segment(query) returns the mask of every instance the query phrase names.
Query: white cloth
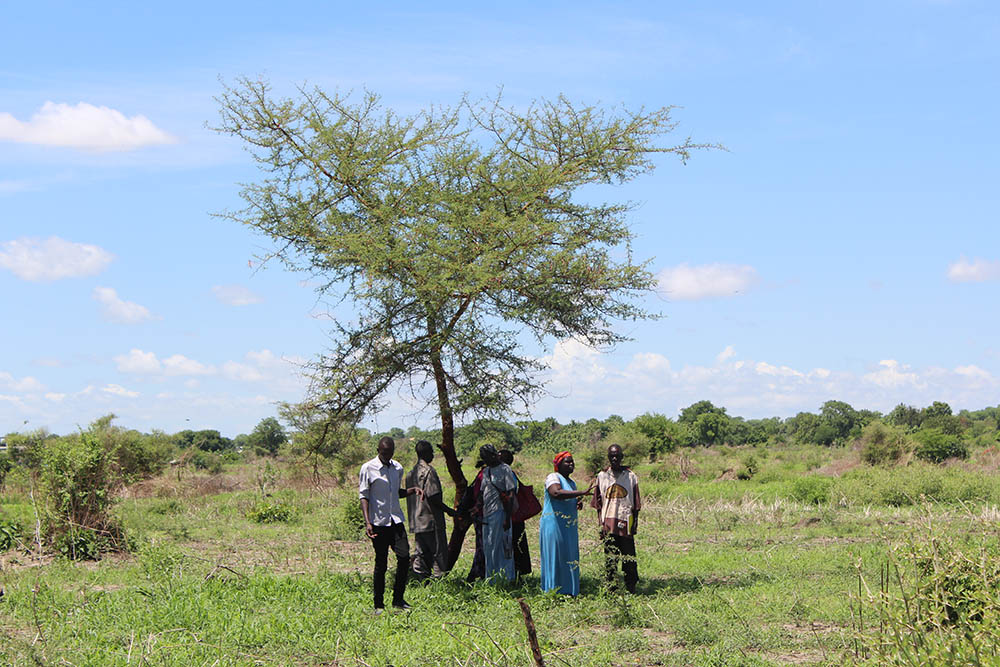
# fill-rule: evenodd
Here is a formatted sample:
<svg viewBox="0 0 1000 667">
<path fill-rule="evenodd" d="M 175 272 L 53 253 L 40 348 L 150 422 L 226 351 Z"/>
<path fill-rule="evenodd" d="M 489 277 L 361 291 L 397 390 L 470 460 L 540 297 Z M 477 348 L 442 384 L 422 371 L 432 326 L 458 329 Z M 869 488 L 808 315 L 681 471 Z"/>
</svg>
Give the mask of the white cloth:
<svg viewBox="0 0 1000 667">
<path fill-rule="evenodd" d="M 367 499 L 369 503 L 369 519 L 374 526 L 388 526 L 404 523 L 404 517 L 399 501 L 399 492 L 404 473 L 403 467 L 394 459 L 387 465 L 376 457 L 362 465 L 359 474 L 359 498 Z"/>
</svg>

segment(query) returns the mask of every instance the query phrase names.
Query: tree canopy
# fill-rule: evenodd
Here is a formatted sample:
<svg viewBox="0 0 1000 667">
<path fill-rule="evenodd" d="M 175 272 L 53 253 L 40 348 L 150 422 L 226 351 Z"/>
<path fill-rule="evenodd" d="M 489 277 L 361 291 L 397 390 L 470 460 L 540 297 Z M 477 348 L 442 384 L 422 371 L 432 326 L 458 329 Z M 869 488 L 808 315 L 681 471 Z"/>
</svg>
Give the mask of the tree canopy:
<svg viewBox="0 0 1000 667">
<path fill-rule="evenodd" d="M 268 82 L 243 79 L 220 95 L 221 122 L 217 130 L 240 138 L 262 170 L 260 181 L 242 186 L 246 208 L 224 214 L 274 240 L 273 258 L 319 279 L 321 294 L 353 305 L 354 316 L 335 321 L 331 349 L 312 364 L 313 384 L 309 402 L 337 421 L 354 422 L 380 409 L 392 390 L 401 388 L 442 417 L 442 447 L 459 491 L 466 482 L 454 454 L 454 416 L 469 413 L 485 417 L 526 410 L 542 388 L 536 376 L 543 364 L 522 350 L 522 333 L 529 332 L 543 346 L 570 336 L 598 348 L 624 340 L 614 328 L 615 321 L 651 317 L 637 299 L 655 285 L 645 261 L 633 257 L 628 203 L 596 203 L 578 196 L 582 187 L 623 183 L 654 169 L 653 154 L 666 152 L 686 161 L 693 149 L 706 147 L 686 140 L 671 145 L 662 141 L 675 128 L 670 107 L 635 111 L 578 105 L 561 96 L 514 109 L 498 97 L 479 103 L 464 98 L 452 107 L 432 107 L 406 117 L 382 106 L 378 96 L 368 92 L 359 97 L 301 88 L 295 98 L 275 98 Z"/>
</svg>

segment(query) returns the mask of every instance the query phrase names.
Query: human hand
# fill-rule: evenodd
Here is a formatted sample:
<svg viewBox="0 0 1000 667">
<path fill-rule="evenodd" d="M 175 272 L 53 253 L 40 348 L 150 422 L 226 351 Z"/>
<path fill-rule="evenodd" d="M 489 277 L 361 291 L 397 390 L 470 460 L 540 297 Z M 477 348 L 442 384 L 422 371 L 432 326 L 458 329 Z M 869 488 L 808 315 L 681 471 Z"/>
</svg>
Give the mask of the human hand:
<svg viewBox="0 0 1000 667">
<path fill-rule="evenodd" d="M 365 527 L 365 533 L 368 538 L 374 540 L 376 536 L 375 533 L 374 528 L 372 524 L 366 522 Z"/>
</svg>

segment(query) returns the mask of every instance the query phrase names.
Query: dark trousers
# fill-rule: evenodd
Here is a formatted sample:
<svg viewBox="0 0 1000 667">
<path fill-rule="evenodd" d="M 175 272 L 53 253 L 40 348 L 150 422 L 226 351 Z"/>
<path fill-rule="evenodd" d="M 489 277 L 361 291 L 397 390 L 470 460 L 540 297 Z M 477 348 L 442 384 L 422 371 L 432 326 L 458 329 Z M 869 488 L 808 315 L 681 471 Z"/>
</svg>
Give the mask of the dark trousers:
<svg viewBox="0 0 1000 667">
<path fill-rule="evenodd" d="M 374 584 L 374 605 L 376 609 L 384 607 L 385 576 L 387 571 L 388 550 L 391 547 L 396 557 L 396 569 L 393 590 L 393 604 L 401 604 L 404 600 L 404 593 L 407 581 L 409 566 L 409 547 L 406 532 L 403 524 L 396 524 L 392 526 L 374 526 L 375 537 L 371 540 L 375 551 Z"/>
<path fill-rule="evenodd" d="M 613 583 L 616 576 L 619 562 L 621 562 L 626 588 L 629 592 L 635 593 L 638 577 L 637 563 L 634 536 L 621 536 L 605 533 L 603 539 L 607 580 Z"/>
<path fill-rule="evenodd" d="M 528 547 L 528 543 L 525 532 L 525 526 L 524 522 L 512 522 L 512 535 L 513 553 L 515 569 L 518 576 L 531 573 L 532 569 Z"/>
</svg>

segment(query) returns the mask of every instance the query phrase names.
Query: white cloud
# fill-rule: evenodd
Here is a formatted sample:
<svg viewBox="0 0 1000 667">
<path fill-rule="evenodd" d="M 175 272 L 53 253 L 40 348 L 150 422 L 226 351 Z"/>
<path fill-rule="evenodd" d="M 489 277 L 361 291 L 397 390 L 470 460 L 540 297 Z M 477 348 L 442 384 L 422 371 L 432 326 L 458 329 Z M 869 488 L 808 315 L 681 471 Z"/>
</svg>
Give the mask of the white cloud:
<svg viewBox="0 0 1000 667">
<path fill-rule="evenodd" d="M 139 396 L 138 392 L 129 390 L 117 384 L 109 384 L 101 389 L 104 393 L 130 398 L 134 398 Z"/>
<path fill-rule="evenodd" d="M 162 365 L 153 352 L 145 352 L 139 349 L 134 348 L 127 354 L 114 357 L 118 370 L 127 373 L 135 373 L 150 374 L 157 373 L 161 370 Z"/>
<path fill-rule="evenodd" d="M 189 375 L 213 375 L 217 370 L 211 365 L 207 365 L 179 354 L 175 354 L 164 359 L 163 364 L 165 374 L 170 376 Z"/>
<path fill-rule="evenodd" d="M 240 285 L 217 285 L 212 287 L 212 292 L 219 301 L 228 305 L 235 306 L 241 306 L 259 303 L 263 301 L 262 297 L 253 292 L 249 289 Z"/>
<path fill-rule="evenodd" d="M 0 372 L 0 387 L 9 390 L 17 392 L 35 392 L 43 390 L 44 387 L 36 378 L 29 376 L 24 377 L 19 380 L 7 372 Z"/>
<path fill-rule="evenodd" d="M 920 386 L 922 381 L 916 373 L 911 371 L 909 366 L 899 364 L 896 360 L 883 360 L 878 363 L 880 368 L 876 371 L 864 375 L 861 379 L 884 388 L 896 388 L 907 385 Z"/>
<path fill-rule="evenodd" d="M 95 245 L 76 243 L 56 237 L 51 237 L 45 240 L 25 237 L 4 242 L 0 246 L 0 267 L 8 269 L 21 279 L 36 282 L 52 281 L 64 278 L 75 278 L 95 275 L 104 270 L 114 257 L 111 253 Z"/>
<path fill-rule="evenodd" d="M 725 349 L 717 355 L 716 360 L 717 363 L 722 363 L 736 355 L 735 354 L 735 348 L 731 345 L 727 345 Z"/>
<path fill-rule="evenodd" d="M 122 324 L 137 324 L 152 319 L 150 311 L 145 307 L 139 304 L 122 300 L 118 295 L 115 289 L 106 287 L 96 287 L 93 292 L 92 297 L 101 304 L 101 311 L 103 316 L 110 321 Z"/>
<path fill-rule="evenodd" d="M 953 282 L 981 282 L 993 280 L 1000 280 L 1000 261 L 993 261 L 977 258 L 971 262 L 962 256 L 959 260 L 949 265 L 947 275 L 948 279 Z"/>
<path fill-rule="evenodd" d="M 66 393 L 61 393 L 49 392 L 44 395 L 46 399 L 55 402 L 62 402 L 66 397 Z"/>
<path fill-rule="evenodd" d="M 145 146 L 174 143 L 175 139 L 141 115 L 129 117 L 114 109 L 104 106 L 96 106 L 82 102 L 72 105 L 48 101 L 27 121 L 20 121 L 9 113 L 0 113 L 0 141 L 5 141 L 97 151 L 131 151 Z"/>
<path fill-rule="evenodd" d="M 239 381 L 259 381 L 264 379 L 264 375 L 256 368 L 249 365 L 240 363 L 233 361 L 226 361 L 222 367 L 222 373 L 226 378 Z"/>
<path fill-rule="evenodd" d="M 0 195 L 6 195 L 33 189 L 34 185 L 28 181 L 22 180 L 0 180 Z"/>
<path fill-rule="evenodd" d="M 754 267 L 747 265 L 733 265 L 717 263 L 695 266 L 684 263 L 663 269 L 657 276 L 660 290 L 669 298 L 675 300 L 697 300 L 732 296 L 736 294 L 745 292 L 756 285 L 759 281 L 758 273 Z"/>
</svg>

